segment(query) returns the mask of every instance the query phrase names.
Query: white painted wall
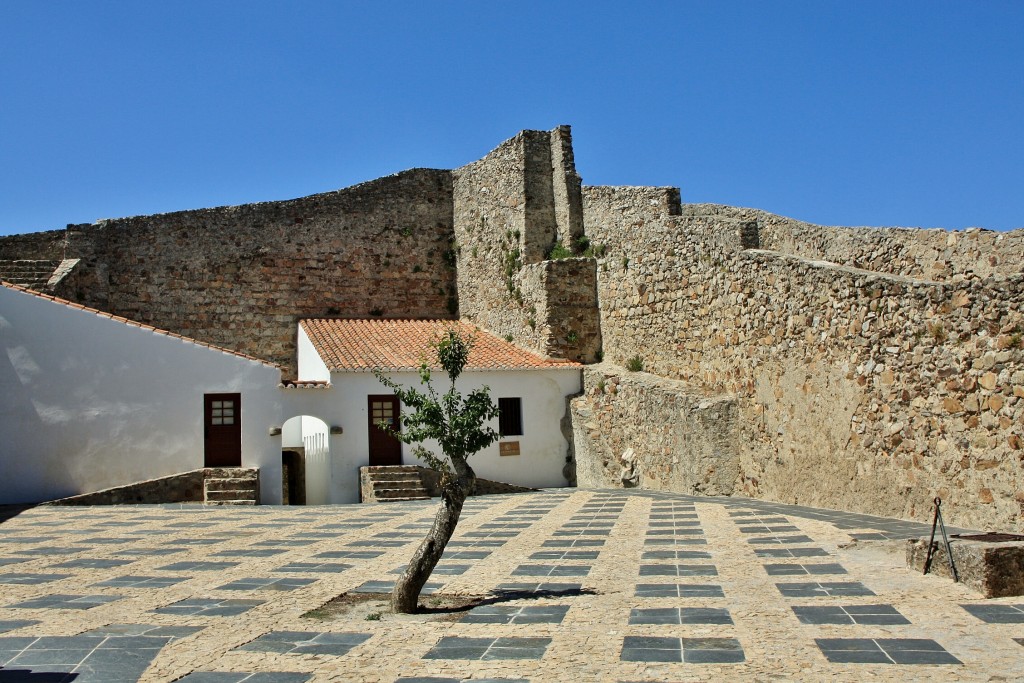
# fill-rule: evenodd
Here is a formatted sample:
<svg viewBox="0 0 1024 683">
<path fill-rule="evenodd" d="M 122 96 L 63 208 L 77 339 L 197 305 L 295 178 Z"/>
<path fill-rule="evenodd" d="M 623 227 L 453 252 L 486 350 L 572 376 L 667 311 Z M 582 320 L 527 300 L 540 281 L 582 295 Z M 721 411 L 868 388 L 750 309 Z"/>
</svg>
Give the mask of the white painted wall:
<svg viewBox="0 0 1024 683">
<path fill-rule="evenodd" d="M 581 374 L 579 369 L 567 368 L 535 371 L 465 372 L 458 381 L 459 390 L 464 394 L 487 384 L 495 404 L 499 397 L 522 397 L 524 435 L 501 440 L 518 440 L 522 455 L 501 457 L 497 443 L 471 457 L 469 462 L 479 477 L 507 483 L 533 487 L 560 487 L 568 484 L 562 473 L 568 446 L 559 424 L 565 412 L 565 397 L 580 392 Z M 370 373 L 335 372 L 330 376 L 333 387 L 329 401 L 324 401 L 322 413 L 334 416 L 332 424 L 343 426 L 344 434 L 331 436 L 332 481 L 330 499 L 332 503 L 358 502 L 358 468 L 367 465 L 369 453 L 367 395 L 392 393 Z M 388 374 L 390 378 L 407 386 L 419 386 L 419 375 L 414 372 Z M 403 444 L 403 464 L 426 465 L 413 456 L 411 447 Z M 449 386 L 443 372 L 434 372 L 435 385 L 440 393 Z M 425 444 L 438 453 L 436 444 Z M 497 430 L 497 419 L 492 426 Z"/>
<path fill-rule="evenodd" d="M 0 503 L 38 502 L 177 473 L 203 467 L 203 394 L 208 393 L 241 393 L 242 466 L 260 468 L 262 503 L 281 503 L 281 438 L 267 435 L 270 426 L 282 426 L 282 401 L 278 368 L 133 326 L 2 286 L 0 288 Z"/>
</svg>

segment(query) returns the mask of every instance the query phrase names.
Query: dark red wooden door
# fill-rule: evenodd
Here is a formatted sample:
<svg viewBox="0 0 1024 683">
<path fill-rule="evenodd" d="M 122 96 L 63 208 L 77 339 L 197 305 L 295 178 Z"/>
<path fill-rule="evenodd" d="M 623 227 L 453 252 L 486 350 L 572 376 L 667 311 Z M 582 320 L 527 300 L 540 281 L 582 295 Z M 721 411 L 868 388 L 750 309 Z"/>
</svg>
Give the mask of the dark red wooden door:
<svg viewBox="0 0 1024 683">
<path fill-rule="evenodd" d="M 390 395 L 368 395 L 369 466 L 392 465 L 401 465 L 401 442 L 393 436 L 381 429 L 379 425 L 383 424 L 395 431 L 400 431 L 400 403 L 396 396 Z"/>
<path fill-rule="evenodd" d="M 240 394 L 205 394 L 204 399 L 204 467 L 241 467 L 241 435 Z"/>
</svg>

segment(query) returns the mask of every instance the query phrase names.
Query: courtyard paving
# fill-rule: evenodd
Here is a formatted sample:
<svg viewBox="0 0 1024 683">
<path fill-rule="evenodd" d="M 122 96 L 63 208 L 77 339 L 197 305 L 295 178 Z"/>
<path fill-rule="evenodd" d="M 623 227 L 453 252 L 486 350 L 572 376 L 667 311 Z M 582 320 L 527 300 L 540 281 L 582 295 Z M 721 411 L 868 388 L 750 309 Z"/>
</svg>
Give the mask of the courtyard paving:
<svg viewBox="0 0 1024 683">
<path fill-rule="evenodd" d="M 910 522 L 736 498 L 700 498 L 654 493 L 569 489 L 470 499 L 455 536 L 425 593 L 488 595 L 487 603 L 443 621 L 325 619 L 303 615 L 341 594 L 387 590 L 428 528 L 437 502 L 353 506 L 236 508 L 191 506 L 41 507 L 9 512 L 0 524 L 0 681 L 101 683 L 144 682 L 226 683 L 526 681 L 885 680 L 1024 680 L 1024 598 L 983 600 L 960 584 L 909 572 L 890 541 L 927 534 L 927 527 Z"/>
</svg>

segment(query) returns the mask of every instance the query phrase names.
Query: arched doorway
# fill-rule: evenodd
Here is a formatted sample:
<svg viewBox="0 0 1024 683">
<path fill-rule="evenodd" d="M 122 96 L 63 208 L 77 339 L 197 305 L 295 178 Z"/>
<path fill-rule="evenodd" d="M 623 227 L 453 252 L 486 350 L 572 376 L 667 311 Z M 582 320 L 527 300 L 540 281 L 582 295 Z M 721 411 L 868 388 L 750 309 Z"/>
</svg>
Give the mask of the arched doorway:
<svg viewBox="0 0 1024 683">
<path fill-rule="evenodd" d="M 282 463 L 285 470 L 285 484 L 290 502 L 296 504 L 320 505 L 328 503 L 329 497 L 331 474 L 328 425 L 314 416 L 302 415 L 287 420 L 282 427 Z M 301 488 L 302 494 L 297 494 Z"/>
</svg>

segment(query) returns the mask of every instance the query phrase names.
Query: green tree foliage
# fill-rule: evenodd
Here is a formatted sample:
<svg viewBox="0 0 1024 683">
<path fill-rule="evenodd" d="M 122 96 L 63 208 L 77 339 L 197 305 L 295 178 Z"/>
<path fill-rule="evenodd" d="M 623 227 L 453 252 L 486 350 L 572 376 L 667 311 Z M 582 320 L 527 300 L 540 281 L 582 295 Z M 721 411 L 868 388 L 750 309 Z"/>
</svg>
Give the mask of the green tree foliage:
<svg viewBox="0 0 1024 683">
<path fill-rule="evenodd" d="M 396 583 L 391 600 L 392 610 L 399 613 L 416 612 L 420 592 L 440 558 L 457 525 L 466 497 L 472 493 L 477 478 L 467 461 L 468 457 L 495 442 L 499 434 L 486 423 L 498 417 L 498 409 L 491 400 L 488 387 L 473 390 L 464 396 L 457 390 L 456 382 L 468 362 L 473 341 L 452 328 L 432 346 L 437 362 L 447 375 L 450 385 L 447 391 L 440 395 L 432 384 L 430 365 L 424 360 L 418 373 L 424 390 L 402 386 L 375 370 L 376 377 L 396 395 L 407 408 L 401 415 L 402 432 L 391 432 L 399 440 L 414 446 L 414 453 L 431 467 L 441 473 L 441 500 L 431 529 L 414 554 L 407 568 Z M 443 456 L 439 456 L 424 447 L 422 442 L 434 439 L 439 445 Z"/>
</svg>

